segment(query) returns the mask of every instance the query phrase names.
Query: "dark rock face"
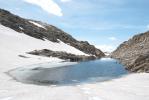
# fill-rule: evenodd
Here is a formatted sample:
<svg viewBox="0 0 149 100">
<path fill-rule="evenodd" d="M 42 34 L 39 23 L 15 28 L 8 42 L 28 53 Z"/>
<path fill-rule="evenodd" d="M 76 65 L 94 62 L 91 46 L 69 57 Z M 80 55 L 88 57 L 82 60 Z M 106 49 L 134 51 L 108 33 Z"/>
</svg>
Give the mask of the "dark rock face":
<svg viewBox="0 0 149 100">
<path fill-rule="evenodd" d="M 119 59 L 122 63 L 123 64 L 127 67 L 125 68 L 132 72 L 149 72 L 149 31 L 144 33 L 143 33 L 135 36 L 131 39 L 127 41 L 126 41 L 120 45 L 117 49 L 117 50 L 114 51 L 111 56 L 114 58 Z"/>
<path fill-rule="evenodd" d="M 95 56 L 91 56 L 77 55 L 72 54 L 64 52 L 55 51 L 47 50 L 49 49 L 44 49 L 42 50 L 35 50 L 31 52 L 28 52 L 28 54 L 39 55 L 39 56 L 52 57 L 56 57 L 61 59 L 68 60 L 72 62 L 84 61 L 89 60 L 93 60 L 97 58 Z"/>
<path fill-rule="evenodd" d="M 57 40 L 60 40 L 67 44 L 72 46 L 87 54 L 91 54 L 94 55 L 99 58 L 105 56 L 103 52 L 100 50 L 96 48 L 92 45 L 91 46 L 88 42 L 84 41 L 78 41 L 72 37 L 72 36 L 61 30 L 55 27 L 56 26 L 49 25 L 45 23 L 39 21 L 35 21 L 22 18 L 2 9 L 0 9 L 0 24 L 5 25 L 3 26 L 9 27 L 14 30 L 18 32 L 21 32 L 28 35 L 33 37 L 39 39 L 43 40 L 46 39 L 53 42 L 60 42 Z M 29 22 L 30 21 L 32 21 L 37 23 L 45 27 L 46 28 L 42 28 L 35 25 Z"/>
</svg>

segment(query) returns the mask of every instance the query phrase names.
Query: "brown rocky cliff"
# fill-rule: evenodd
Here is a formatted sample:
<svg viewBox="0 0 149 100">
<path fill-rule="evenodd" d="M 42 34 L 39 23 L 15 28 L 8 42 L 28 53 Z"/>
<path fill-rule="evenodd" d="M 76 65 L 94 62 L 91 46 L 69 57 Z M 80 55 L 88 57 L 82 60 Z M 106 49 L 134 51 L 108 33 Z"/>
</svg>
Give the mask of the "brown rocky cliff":
<svg viewBox="0 0 149 100">
<path fill-rule="evenodd" d="M 136 35 L 132 38 L 127 41 L 126 41 L 119 46 L 112 54 L 111 57 L 118 59 L 127 67 L 125 68 L 132 72 L 149 72 L 149 31 L 147 32 Z"/>
</svg>

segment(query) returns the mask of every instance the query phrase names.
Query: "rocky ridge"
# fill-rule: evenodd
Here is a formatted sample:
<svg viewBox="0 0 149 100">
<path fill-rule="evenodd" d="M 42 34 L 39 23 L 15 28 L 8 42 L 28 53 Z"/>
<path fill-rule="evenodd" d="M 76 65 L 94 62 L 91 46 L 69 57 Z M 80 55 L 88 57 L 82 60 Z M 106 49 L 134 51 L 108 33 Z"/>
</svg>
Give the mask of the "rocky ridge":
<svg viewBox="0 0 149 100">
<path fill-rule="evenodd" d="M 30 54 L 41 56 L 50 57 L 55 57 L 66 60 L 73 62 L 83 61 L 92 60 L 96 59 L 96 57 L 94 56 L 89 56 L 79 55 L 75 55 L 70 53 L 57 51 L 53 51 L 46 49 L 42 49 L 44 50 L 35 50 L 27 53 Z"/>
<path fill-rule="evenodd" d="M 125 68 L 132 72 L 149 72 L 149 31 L 147 31 L 147 32 L 136 35 L 132 38 L 127 41 L 126 41 L 119 46 L 112 54 L 111 57 L 115 58 L 121 60 L 119 61 L 127 67 Z"/>
</svg>

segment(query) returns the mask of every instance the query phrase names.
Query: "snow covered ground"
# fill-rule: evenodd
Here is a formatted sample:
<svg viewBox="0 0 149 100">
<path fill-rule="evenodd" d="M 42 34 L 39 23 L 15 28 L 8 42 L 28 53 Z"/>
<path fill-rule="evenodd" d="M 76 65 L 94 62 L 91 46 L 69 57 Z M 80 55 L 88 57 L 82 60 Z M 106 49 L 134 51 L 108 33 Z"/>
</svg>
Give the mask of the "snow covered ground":
<svg viewBox="0 0 149 100">
<path fill-rule="evenodd" d="M 149 75 L 147 74 L 134 74 L 123 77 L 119 79 L 115 79 L 110 81 L 98 83 L 93 83 L 83 84 L 71 86 L 41 86 L 28 84 L 24 84 L 17 82 L 6 75 L 1 73 L 0 74 L 0 100 L 149 100 L 149 85 L 148 87 L 149 81 Z"/>
<path fill-rule="evenodd" d="M 27 54 L 24 53 L 30 51 L 37 49 L 46 49 L 44 48 L 50 49 L 56 51 L 65 51 L 70 52 L 76 54 L 84 54 L 84 53 L 68 45 L 61 42 L 59 43 L 55 43 L 48 41 L 44 41 L 33 38 L 26 35 L 22 33 L 18 33 L 8 28 L 1 25 L 0 26 L 0 100 L 149 100 L 149 74 L 145 73 L 139 74 L 133 74 L 127 75 L 118 79 L 114 79 L 112 80 L 99 83 L 87 83 L 75 85 L 65 86 L 42 86 L 29 84 L 25 84 L 18 82 L 14 80 L 6 74 L 4 73 L 12 69 L 30 65 L 34 64 L 49 63 L 51 64 L 51 67 L 55 67 L 58 65 L 75 64 L 73 63 L 66 63 L 68 62 L 63 63 L 61 59 L 51 57 L 51 58 L 35 56 Z M 27 57 L 27 58 L 20 57 L 17 55 L 23 55 Z"/>
</svg>

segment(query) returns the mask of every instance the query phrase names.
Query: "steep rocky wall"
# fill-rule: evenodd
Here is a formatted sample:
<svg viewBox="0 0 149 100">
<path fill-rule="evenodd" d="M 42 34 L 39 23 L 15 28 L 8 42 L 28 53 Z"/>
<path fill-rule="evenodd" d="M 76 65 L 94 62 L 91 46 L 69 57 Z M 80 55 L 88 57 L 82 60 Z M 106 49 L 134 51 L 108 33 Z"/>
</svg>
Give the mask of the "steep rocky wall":
<svg viewBox="0 0 149 100">
<path fill-rule="evenodd" d="M 132 38 L 127 41 L 126 41 L 119 46 L 112 54 L 111 57 L 118 59 L 127 67 L 125 68 L 132 72 L 149 72 L 149 31 L 147 32 L 136 35 Z"/>
</svg>

